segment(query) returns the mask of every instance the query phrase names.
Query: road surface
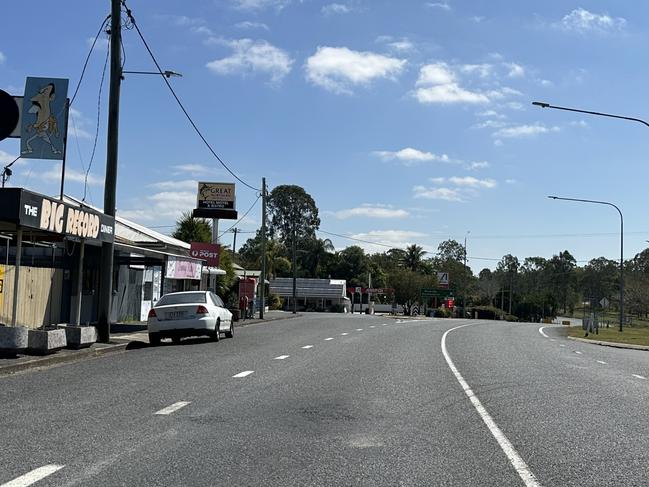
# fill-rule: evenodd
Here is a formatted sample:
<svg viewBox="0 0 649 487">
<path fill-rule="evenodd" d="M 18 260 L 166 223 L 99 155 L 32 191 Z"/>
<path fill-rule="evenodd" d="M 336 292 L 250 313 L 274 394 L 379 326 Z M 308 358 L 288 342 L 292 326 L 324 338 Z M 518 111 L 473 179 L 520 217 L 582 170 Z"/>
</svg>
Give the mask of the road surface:
<svg viewBox="0 0 649 487">
<path fill-rule="evenodd" d="M 649 353 L 607 348 L 571 341 L 561 336 L 561 327 L 473 320 L 398 320 L 360 315 L 308 314 L 303 317 L 236 329 L 234 340 L 184 340 L 182 344 L 132 350 L 124 353 L 0 378 L 0 485 L 77 486 L 226 486 L 392 486 L 396 485 L 483 486 L 628 486 L 649 484 L 649 423 L 645 418 L 649 397 Z"/>
</svg>

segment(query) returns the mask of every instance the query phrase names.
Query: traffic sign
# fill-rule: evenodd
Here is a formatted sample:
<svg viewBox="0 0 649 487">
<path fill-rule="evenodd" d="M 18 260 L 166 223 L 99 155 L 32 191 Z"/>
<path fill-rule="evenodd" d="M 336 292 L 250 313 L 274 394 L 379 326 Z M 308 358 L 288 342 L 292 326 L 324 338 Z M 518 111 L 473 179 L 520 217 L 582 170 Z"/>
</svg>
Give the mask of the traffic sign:
<svg viewBox="0 0 649 487">
<path fill-rule="evenodd" d="M 600 304 L 603 308 L 607 308 L 609 305 L 610 304 L 608 299 L 605 297 L 600 300 Z"/>
<path fill-rule="evenodd" d="M 421 297 L 430 297 L 445 298 L 448 296 L 453 294 L 453 291 L 448 289 L 426 288 L 421 288 L 420 293 Z"/>
<path fill-rule="evenodd" d="M 14 132 L 19 120 L 19 108 L 14 98 L 14 97 L 0 89 L 0 141 L 8 137 Z"/>
<path fill-rule="evenodd" d="M 449 286 L 449 276 L 448 272 L 437 272 L 438 286 L 441 288 L 448 288 Z"/>
</svg>

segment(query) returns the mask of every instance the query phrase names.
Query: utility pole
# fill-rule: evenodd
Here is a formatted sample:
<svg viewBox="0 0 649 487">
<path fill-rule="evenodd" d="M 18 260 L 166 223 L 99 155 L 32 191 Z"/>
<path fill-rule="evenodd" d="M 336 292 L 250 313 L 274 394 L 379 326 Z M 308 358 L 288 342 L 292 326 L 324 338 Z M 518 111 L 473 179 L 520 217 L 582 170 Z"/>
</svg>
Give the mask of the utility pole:
<svg viewBox="0 0 649 487">
<path fill-rule="evenodd" d="M 238 229 L 235 227 L 232 231 L 234 235 L 233 238 L 233 244 L 232 249 L 233 257 L 236 253 L 236 241 L 237 237 Z"/>
<path fill-rule="evenodd" d="M 261 239 L 261 250 L 262 254 L 261 265 L 261 273 L 260 277 L 261 279 L 260 298 L 261 302 L 259 319 L 264 319 L 265 297 L 266 265 L 266 213 L 266 182 L 265 177 L 262 177 L 262 221 L 261 230 L 262 234 Z M 236 238 L 236 232 L 235 234 L 235 240 Z"/>
<path fill-rule="evenodd" d="M 104 194 L 104 214 L 115 217 L 118 156 L 118 140 L 119 110 L 121 75 L 121 5 L 120 0 L 111 0 L 110 43 L 110 72 L 107 147 L 107 155 Z M 113 283 L 113 265 L 114 241 L 109 242 L 102 242 L 100 272 L 100 280 L 98 316 L 98 341 L 102 343 L 108 343 L 110 339 L 110 318 Z"/>
<path fill-rule="evenodd" d="M 293 287 L 292 291 L 293 301 L 293 314 L 296 314 L 297 305 L 296 304 L 296 289 L 297 271 L 296 252 L 297 254 L 296 245 L 296 234 L 295 221 L 293 221 L 293 239 L 292 245 L 293 261 L 292 266 L 293 264 Z"/>
</svg>

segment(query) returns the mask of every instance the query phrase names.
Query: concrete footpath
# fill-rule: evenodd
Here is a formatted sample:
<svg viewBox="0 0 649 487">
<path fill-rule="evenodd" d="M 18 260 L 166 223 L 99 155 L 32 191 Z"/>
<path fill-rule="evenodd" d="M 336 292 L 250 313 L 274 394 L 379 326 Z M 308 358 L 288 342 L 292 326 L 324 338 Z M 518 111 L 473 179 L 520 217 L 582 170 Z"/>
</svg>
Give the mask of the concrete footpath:
<svg viewBox="0 0 649 487">
<path fill-rule="evenodd" d="M 149 346 L 146 323 L 142 322 L 125 324 L 111 324 L 111 338 L 110 343 L 96 343 L 88 348 L 77 350 L 64 349 L 54 354 L 42 356 L 20 354 L 16 357 L 0 356 L 0 376 L 17 373 L 23 371 L 43 368 L 102 356 L 142 348 Z M 289 312 L 277 311 L 268 311 L 263 320 L 257 318 L 253 319 L 241 320 L 235 323 L 235 327 L 257 325 L 273 321 L 298 317 L 299 313 L 295 315 Z"/>
</svg>

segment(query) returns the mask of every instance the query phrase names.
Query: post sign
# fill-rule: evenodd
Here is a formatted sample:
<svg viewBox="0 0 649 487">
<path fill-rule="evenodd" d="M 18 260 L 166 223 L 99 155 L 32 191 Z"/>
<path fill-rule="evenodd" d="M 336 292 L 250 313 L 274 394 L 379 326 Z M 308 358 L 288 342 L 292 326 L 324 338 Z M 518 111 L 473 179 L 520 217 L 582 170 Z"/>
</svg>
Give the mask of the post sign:
<svg viewBox="0 0 649 487">
<path fill-rule="evenodd" d="M 449 286 L 449 276 L 448 272 L 437 272 L 438 286 L 438 287 L 443 288 L 448 288 Z"/>
<path fill-rule="evenodd" d="M 220 209 L 235 210 L 235 184 L 233 183 L 205 182 L 198 182 L 198 199 L 197 208 L 202 209 Z"/>
<path fill-rule="evenodd" d="M 3 308 L 4 294 L 5 294 L 4 287 L 5 273 L 5 269 L 4 265 L 0 265 L 0 310 L 4 309 Z"/>
<path fill-rule="evenodd" d="M 190 256 L 194 258 L 206 261 L 208 267 L 218 267 L 220 259 L 221 246 L 217 244 L 195 242 L 191 242 Z"/>
<path fill-rule="evenodd" d="M 65 131 L 67 127 L 67 100 L 68 80 L 55 78 L 40 78 L 28 77 L 26 81 L 22 112 L 21 127 L 21 157 L 26 158 L 62 160 L 64 151 Z"/>
</svg>

